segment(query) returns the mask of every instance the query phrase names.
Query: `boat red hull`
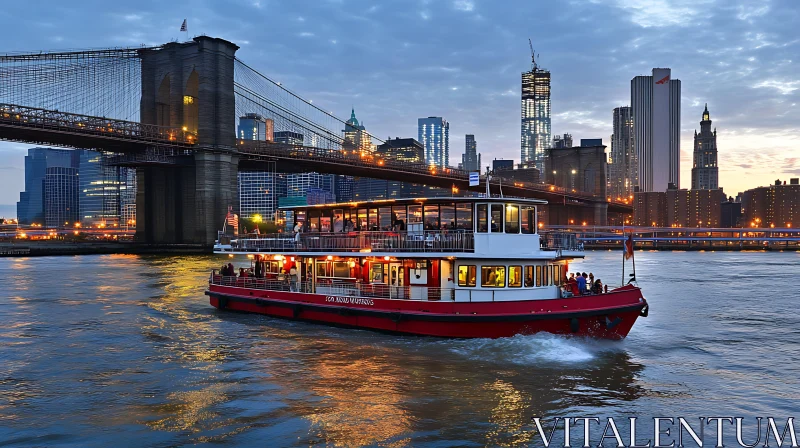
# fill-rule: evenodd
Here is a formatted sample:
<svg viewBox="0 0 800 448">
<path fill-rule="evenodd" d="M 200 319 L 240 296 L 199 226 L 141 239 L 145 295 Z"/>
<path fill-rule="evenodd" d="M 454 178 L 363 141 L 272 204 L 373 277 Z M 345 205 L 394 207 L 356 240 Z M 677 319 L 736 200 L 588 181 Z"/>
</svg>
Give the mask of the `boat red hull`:
<svg viewBox="0 0 800 448">
<path fill-rule="evenodd" d="M 368 329 L 419 335 L 462 338 L 494 338 L 541 332 L 576 335 L 610 339 L 620 339 L 626 336 L 647 305 L 639 288 L 628 286 L 605 294 L 563 299 L 498 302 L 474 302 L 428 301 L 364 298 L 358 298 L 255 289 L 231 286 L 210 285 L 206 293 L 210 298 L 211 305 L 219 309 L 262 314 L 277 317 Z"/>
</svg>

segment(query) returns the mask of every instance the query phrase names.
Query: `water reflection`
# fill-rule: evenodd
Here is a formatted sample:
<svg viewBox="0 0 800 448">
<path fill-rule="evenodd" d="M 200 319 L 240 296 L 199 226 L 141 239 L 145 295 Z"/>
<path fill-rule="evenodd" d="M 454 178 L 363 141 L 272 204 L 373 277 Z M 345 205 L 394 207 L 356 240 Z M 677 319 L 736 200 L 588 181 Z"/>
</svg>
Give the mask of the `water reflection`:
<svg viewBox="0 0 800 448">
<path fill-rule="evenodd" d="M 756 287 L 734 276 L 730 290 L 721 296 L 716 282 L 697 283 L 693 274 L 668 254 L 654 253 L 637 258 L 637 277 L 655 279 L 646 288 L 654 310 L 623 343 L 610 343 L 543 335 L 490 340 L 446 340 L 393 336 L 214 310 L 203 293 L 208 271 L 220 263 L 219 258 L 107 256 L 13 259 L 0 259 L 0 272 L 9 288 L 0 303 L 0 441 L 16 440 L 19 445 L 70 443 L 74 445 L 115 445 L 120 439 L 138 445 L 163 446 L 204 443 L 235 446 L 296 445 L 371 446 L 466 445 L 515 446 L 531 444 L 538 438 L 529 418 L 560 415 L 627 414 L 634 408 L 643 416 L 698 413 L 712 405 L 719 411 L 738 411 L 726 397 L 734 396 L 749 404 L 748 412 L 790 413 L 795 395 L 775 392 L 799 386 L 792 372 L 796 363 L 768 363 L 770 341 L 792 341 L 798 319 L 784 313 L 793 306 L 789 296 L 766 301 L 748 301 Z M 732 270 L 765 279 L 774 276 L 774 263 L 754 264 L 741 254 L 702 254 L 703 277 L 719 278 Z M 702 296 L 721 303 L 711 309 L 692 307 L 692 298 Z M 782 266 L 796 266 L 796 255 L 788 254 Z M 611 254 L 606 261 L 617 269 L 619 259 Z M 596 275 L 611 276 L 600 267 L 591 266 Z M 657 286 L 669 283 L 669 292 Z"/>
</svg>

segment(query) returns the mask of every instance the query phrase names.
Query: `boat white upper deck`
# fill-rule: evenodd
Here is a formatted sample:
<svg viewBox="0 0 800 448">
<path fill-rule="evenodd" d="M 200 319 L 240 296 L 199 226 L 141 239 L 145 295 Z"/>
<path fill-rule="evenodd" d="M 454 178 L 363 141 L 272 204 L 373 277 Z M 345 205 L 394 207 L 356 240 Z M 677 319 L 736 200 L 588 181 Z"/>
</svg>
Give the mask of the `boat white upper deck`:
<svg viewBox="0 0 800 448">
<path fill-rule="evenodd" d="M 273 234 L 262 235 L 256 234 L 234 235 L 221 232 L 214 253 L 237 254 L 269 253 L 308 256 L 332 255 L 337 256 L 390 256 L 412 258 L 440 258 L 451 257 L 464 258 L 549 259 L 583 257 L 583 246 L 578 243 L 574 234 L 550 232 L 541 235 L 537 215 L 537 206 L 547 203 L 541 200 L 514 198 L 455 198 L 450 197 L 388 200 L 288 207 L 282 208 L 286 213 L 286 230 Z"/>
</svg>

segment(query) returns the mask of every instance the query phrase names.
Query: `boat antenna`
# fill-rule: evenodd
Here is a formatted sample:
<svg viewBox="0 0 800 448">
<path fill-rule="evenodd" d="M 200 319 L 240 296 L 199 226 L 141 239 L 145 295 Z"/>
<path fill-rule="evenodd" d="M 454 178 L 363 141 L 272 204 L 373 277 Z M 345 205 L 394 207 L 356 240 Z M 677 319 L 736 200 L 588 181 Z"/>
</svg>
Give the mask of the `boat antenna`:
<svg viewBox="0 0 800 448">
<path fill-rule="evenodd" d="M 489 167 L 488 165 L 486 168 L 486 196 L 487 198 L 491 197 L 490 188 L 490 183 L 491 177 Z"/>
<path fill-rule="evenodd" d="M 502 185 L 502 176 L 500 177 L 498 177 L 499 185 L 499 189 L 500 197 L 503 198 Z"/>
</svg>

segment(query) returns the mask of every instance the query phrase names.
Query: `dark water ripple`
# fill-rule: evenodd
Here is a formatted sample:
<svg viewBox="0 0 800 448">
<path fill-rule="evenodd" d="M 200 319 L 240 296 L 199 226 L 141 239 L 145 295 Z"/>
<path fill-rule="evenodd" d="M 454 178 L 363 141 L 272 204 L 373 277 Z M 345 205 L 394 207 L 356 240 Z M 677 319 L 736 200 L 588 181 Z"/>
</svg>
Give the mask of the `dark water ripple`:
<svg viewBox="0 0 800 448">
<path fill-rule="evenodd" d="M 190 445 L 271 446 L 326 445 L 339 446 L 525 446 L 535 440 L 531 416 L 699 416 L 703 415 L 790 416 L 800 398 L 800 316 L 796 311 L 800 298 L 795 285 L 800 274 L 800 255 L 793 253 L 680 253 L 641 252 L 636 255 L 639 280 L 652 307 L 650 317 L 639 321 L 628 339 L 619 343 L 542 335 L 493 340 L 447 340 L 394 336 L 215 311 L 202 294 L 208 270 L 219 263 L 219 258 L 106 256 L 0 259 L 4 287 L 0 300 L 0 446 L 137 446 L 157 447 Z M 573 263 L 572 269 L 590 271 L 609 284 L 620 282 L 620 251 L 591 253 L 588 261 Z"/>
</svg>

